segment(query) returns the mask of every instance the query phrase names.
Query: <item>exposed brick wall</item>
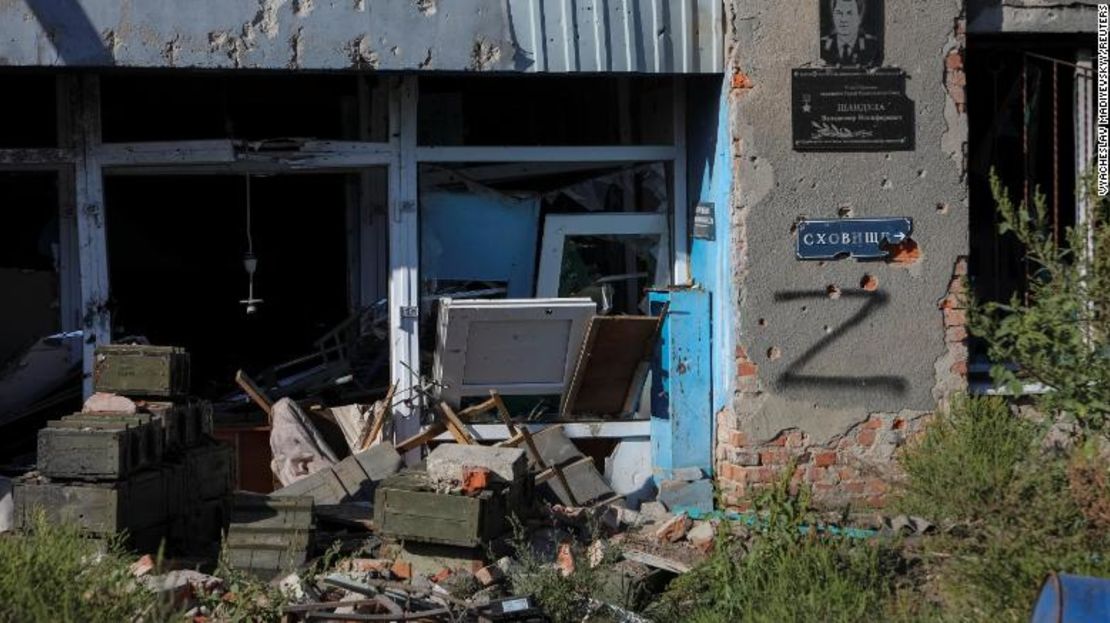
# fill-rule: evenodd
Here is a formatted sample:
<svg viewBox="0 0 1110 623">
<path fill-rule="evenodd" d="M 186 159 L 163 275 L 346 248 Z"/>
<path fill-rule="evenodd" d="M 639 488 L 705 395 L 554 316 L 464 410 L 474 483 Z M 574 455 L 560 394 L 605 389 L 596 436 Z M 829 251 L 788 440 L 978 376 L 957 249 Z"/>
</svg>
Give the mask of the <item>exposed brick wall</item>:
<svg viewBox="0 0 1110 623">
<path fill-rule="evenodd" d="M 792 464 L 791 486 L 795 490 L 803 484 L 811 490 L 815 504 L 832 508 L 850 505 L 856 508 L 882 508 L 886 503 L 886 495 L 900 476 L 894 452 L 920 431 L 926 418 L 923 414 L 883 414 L 872 416 L 826 444 L 815 444 L 804 432 L 794 429 L 784 431 L 768 442 L 760 444 L 749 443 L 744 433 L 728 427 L 731 419 L 725 417 L 719 422 L 717 471 L 720 488 L 726 505 L 743 510 L 749 508 L 751 495 L 777 481 Z"/>
</svg>

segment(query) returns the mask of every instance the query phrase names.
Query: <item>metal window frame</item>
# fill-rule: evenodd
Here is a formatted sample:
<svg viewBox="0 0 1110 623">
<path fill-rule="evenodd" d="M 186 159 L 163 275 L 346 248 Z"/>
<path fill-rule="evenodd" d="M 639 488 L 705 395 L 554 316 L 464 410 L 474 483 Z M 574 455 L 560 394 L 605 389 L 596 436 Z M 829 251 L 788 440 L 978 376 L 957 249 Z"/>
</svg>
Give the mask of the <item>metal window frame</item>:
<svg viewBox="0 0 1110 623">
<path fill-rule="evenodd" d="M 546 217 L 544 224 L 536 292 L 537 297 L 557 297 L 565 245 L 567 237 L 589 235 L 640 236 L 655 236 L 659 238 L 658 245 L 664 251 L 669 250 L 667 215 L 662 213 L 612 212 L 576 214 L 551 214 Z M 660 261 L 656 265 L 655 285 L 666 285 L 670 262 Z"/>
</svg>

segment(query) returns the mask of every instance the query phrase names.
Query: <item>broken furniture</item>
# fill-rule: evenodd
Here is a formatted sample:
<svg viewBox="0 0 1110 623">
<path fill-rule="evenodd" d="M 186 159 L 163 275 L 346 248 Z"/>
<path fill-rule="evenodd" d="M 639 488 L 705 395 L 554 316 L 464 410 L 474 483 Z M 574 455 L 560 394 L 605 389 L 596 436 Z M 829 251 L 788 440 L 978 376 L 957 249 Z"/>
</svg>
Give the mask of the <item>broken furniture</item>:
<svg viewBox="0 0 1110 623">
<path fill-rule="evenodd" d="M 14 491 L 16 521 L 26 528 L 40 509 L 50 521 L 71 520 L 92 537 L 106 537 L 126 530 L 132 546 L 154 550 L 164 538 L 171 549 L 195 552 L 217 542 L 227 519 L 232 466 L 230 449 L 211 440 L 211 412 L 209 404 L 188 398 L 188 359 L 179 348 L 112 346 L 97 349 L 94 386 L 99 391 L 85 403 L 90 410 L 103 405 L 125 410 L 108 412 L 88 410 L 49 423 L 38 435 L 38 471 L 16 481 Z M 108 389 L 126 389 L 130 397 L 103 392 Z"/>
<path fill-rule="evenodd" d="M 589 320 L 597 310 L 591 299 L 537 299 L 459 300 L 445 298 L 440 301 L 437 338 L 433 376 L 442 386 L 440 398 L 456 408 L 462 397 L 484 395 L 493 388 L 505 395 L 561 395 L 568 386 Z"/>
</svg>

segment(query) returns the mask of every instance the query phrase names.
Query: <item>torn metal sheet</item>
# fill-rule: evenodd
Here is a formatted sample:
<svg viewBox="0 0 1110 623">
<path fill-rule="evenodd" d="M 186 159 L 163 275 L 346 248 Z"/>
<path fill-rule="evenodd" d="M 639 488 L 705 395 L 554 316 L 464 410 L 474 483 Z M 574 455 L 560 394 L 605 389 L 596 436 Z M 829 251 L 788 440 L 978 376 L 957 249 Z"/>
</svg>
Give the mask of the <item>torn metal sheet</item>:
<svg viewBox="0 0 1110 623">
<path fill-rule="evenodd" d="M 889 253 L 889 246 L 897 245 L 907 240 L 912 232 L 912 219 L 905 217 L 879 218 L 803 220 L 797 223 L 797 258 L 804 260 L 823 260 L 850 257 L 860 259 L 876 259 L 886 257 Z"/>
</svg>

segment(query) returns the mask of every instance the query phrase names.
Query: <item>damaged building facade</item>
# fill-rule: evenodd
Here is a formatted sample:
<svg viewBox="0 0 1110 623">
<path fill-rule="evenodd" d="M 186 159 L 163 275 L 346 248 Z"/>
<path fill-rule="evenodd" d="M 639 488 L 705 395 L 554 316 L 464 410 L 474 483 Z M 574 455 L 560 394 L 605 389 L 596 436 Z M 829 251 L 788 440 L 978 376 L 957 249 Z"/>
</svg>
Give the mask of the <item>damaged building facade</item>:
<svg viewBox="0 0 1110 623">
<path fill-rule="evenodd" d="M 238 369 L 250 370 L 270 389 L 306 383 L 389 385 L 402 397 L 445 364 L 464 371 L 499 358 L 497 348 L 483 349 L 481 314 L 461 304 L 450 310 L 471 332 L 452 348 L 440 299 L 536 299 L 537 319 L 521 304 L 520 334 L 563 345 L 554 369 L 515 360 L 485 367 L 556 399 L 539 418 L 562 421 L 569 436 L 611 454 L 613 487 L 628 495 L 675 468 L 698 467 L 715 477 L 726 505 L 743 505 L 746 494 L 792 465 L 821 501 L 879 506 L 896 471 L 894 454 L 952 394 L 973 386 L 985 365 L 966 333 L 961 285 L 967 276 L 979 295 L 1001 299 L 1022 286 L 1019 252 L 995 231 L 987 173 L 995 166 L 1011 187 L 1050 191 L 1061 228 L 1086 217 L 1075 181 L 1091 154 L 1094 2 L 813 0 L 788 3 L 765 0 L 515 0 L 475 3 L 440 0 L 236 0 L 232 2 L 0 2 L 0 112 L 0 202 L 5 208 L 0 270 L 5 298 L 0 360 L 8 361 L 0 405 L 4 425 L 91 391 L 95 347 L 135 336 L 190 349 L 197 392 L 215 399 Z M 571 316 L 558 332 L 538 328 L 558 299 L 591 299 L 601 315 L 664 315 L 643 392 L 618 398 L 619 413 L 562 408 L 585 331 Z M 426 425 L 418 399 L 394 404 L 392 436 L 405 440 Z M 490 385 L 477 372 L 448 388 L 458 406 Z M 483 439 L 507 438 L 509 431 L 495 420 L 471 427 Z M 345 349 L 351 334 L 376 344 L 356 360 Z"/>
</svg>

